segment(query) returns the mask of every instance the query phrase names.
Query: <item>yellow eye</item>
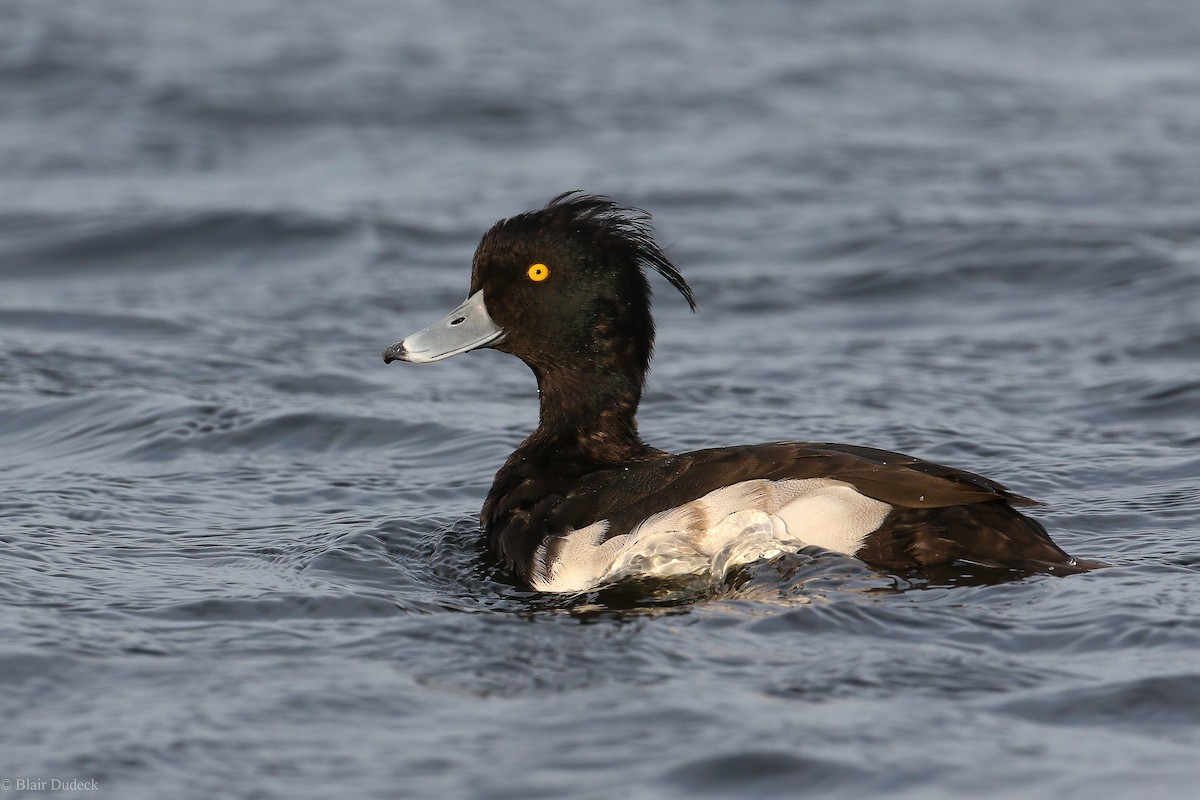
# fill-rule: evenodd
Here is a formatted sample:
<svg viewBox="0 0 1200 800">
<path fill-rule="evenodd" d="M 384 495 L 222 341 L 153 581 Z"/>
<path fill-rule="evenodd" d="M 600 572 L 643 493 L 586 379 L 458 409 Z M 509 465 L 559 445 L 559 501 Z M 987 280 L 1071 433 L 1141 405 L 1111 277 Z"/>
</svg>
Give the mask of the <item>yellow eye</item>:
<svg viewBox="0 0 1200 800">
<path fill-rule="evenodd" d="M 537 263 L 529 267 L 527 274 L 530 280 L 537 282 L 545 280 L 549 275 L 549 269 L 545 264 Z"/>
</svg>

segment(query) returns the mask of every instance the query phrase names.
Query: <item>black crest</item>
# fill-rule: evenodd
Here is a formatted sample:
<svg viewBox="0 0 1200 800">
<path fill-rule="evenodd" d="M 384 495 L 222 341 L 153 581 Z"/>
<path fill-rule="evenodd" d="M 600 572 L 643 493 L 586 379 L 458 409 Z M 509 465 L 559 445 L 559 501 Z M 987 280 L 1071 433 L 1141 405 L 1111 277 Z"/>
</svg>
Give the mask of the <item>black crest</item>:
<svg viewBox="0 0 1200 800">
<path fill-rule="evenodd" d="M 610 251 L 622 251 L 630 261 L 643 270 L 651 269 L 660 274 L 683 295 L 693 311 L 698 307 L 692 289 L 655 240 L 650 214 L 638 208 L 622 206 L 610 198 L 574 190 L 555 196 L 544 208 L 515 217 L 505 223 L 527 224 L 533 222 L 548 229 L 569 230 L 591 239 Z"/>
</svg>

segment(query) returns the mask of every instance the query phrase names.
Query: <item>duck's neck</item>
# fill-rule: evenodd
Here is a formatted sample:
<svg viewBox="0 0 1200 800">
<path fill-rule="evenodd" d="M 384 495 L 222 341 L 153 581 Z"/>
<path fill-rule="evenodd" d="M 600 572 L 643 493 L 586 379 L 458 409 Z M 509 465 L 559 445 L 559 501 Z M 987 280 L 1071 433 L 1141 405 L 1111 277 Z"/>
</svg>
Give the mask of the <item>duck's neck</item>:
<svg viewBox="0 0 1200 800">
<path fill-rule="evenodd" d="M 597 464 L 616 465 L 644 459 L 660 452 L 644 444 L 638 432 L 636 417 L 644 379 L 641 374 L 628 374 L 618 369 L 608 369 L 590 363 L 586 368 L 576 370 L 559 368 L 533 370 L 537 378 L 540 398 L 539 427 L 527 441 L 526 445 L 549 448 L 565 459 L 583 459 Z"/>
</svg>

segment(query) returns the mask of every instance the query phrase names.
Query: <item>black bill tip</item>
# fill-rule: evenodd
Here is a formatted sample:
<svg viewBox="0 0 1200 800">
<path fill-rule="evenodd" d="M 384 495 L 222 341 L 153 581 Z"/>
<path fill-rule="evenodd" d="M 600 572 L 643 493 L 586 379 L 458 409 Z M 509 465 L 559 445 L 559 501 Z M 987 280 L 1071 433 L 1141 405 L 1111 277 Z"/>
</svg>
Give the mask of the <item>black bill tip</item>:
<svg viewBox="0 0 1200 800">
<path fill-rule="evenodd" d="M 395 360 L 405 360 L 406 350 L 402 341 L 390 346 L 383 352 L 382 356 L 385 364 L 389 364 Z"/>
</svg>

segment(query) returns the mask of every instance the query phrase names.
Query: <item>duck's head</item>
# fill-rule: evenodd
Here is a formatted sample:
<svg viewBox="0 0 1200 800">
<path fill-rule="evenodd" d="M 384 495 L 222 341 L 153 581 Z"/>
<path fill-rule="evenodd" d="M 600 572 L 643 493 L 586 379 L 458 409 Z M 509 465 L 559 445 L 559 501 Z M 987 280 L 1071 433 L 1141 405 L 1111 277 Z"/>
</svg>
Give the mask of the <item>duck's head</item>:
<svg viewBox="0 0 1200 800">
<path fill-rule="evenodd" d="M 696 309 L 692 290 L 655 241 L 647 213 L 621 206 L 607 198 L 572 191 L 554 198 L 543 208 L 500 221 L 484 235 L 474 255 L 469 298 L 441 321 L 386 348 L 384 361 L 432 362 L 485 346 L 514 354 L 526 362 L 539 377 L 565 373 L 621 372 L 637 376 L 638 391 L 652 351 L 654 336 L 647 268 L 662 274 Z"/>
</svg>

